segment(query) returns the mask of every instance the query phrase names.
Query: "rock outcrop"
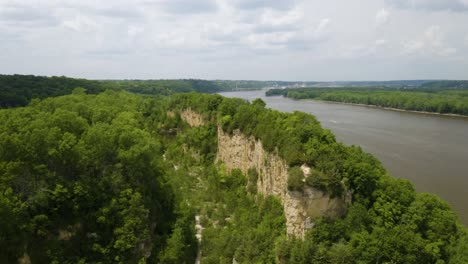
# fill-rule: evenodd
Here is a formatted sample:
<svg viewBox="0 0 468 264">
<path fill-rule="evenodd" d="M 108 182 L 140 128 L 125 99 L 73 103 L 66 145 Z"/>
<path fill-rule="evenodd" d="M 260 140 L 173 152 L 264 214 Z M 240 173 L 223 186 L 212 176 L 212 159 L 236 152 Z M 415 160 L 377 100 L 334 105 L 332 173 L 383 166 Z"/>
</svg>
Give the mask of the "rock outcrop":
<svg viewBox="0 0 468 264">
<path fill-rule="evenodd" d="M 313 221 L 317 217 L 326 215 L 332 217 L 340 216 L 346 213 L 347 203 L 350 198 L 338 197 L 333 198 L 329 195 L 317 189 L 306 186 L 302 192 L 296 191 L 289 191 L 287 186 L 288 172 L 288 166 L 285 160 L 280 157 L 276 154 L 265 151 L 260 140 L 257 140 L 253 137 L 245 137 L 239 130 L 235 130 L 232 135 L 226 133 L 218 126 L 218 148 L 217 159 L 225 163 L 226 167 L 230 170 L 238 168 L 245 173 L 251 168 L 255 168 L 258 174 L 257 187 L 257 191 L 265 195 L 274 195 L 280 198 L 282 202 L 286 219 L 287 230 L 287 234 L 298 237 L 303 237 L 306 229 L 313 227 Z M 303 166 L 303 171 L 307 174 L 308 168 Z"/>
<path fill-rule="evenodd" d="M 181 118 L 191 126 L 194 127 L 205 125 L 206 123 L 202 116 L 200 114 L 193 111 L 189 108 L 180 112 L 180 114 Z"/>
<path fill-rule="evenodd" d="M 342 215 L 346 213 L 347 205 L 350 201 L 350 195 L 343 197 L 330 197 L 330 195 L 311 187 L 306 186 L 302 192 L 296 191 L 289 191 L 287 186 L 288 174 L 288 167 L 287 162 L 276 154 L 265 151 L 260 140 L 257 140 L 253 137 L 247 137 L 238 130 L 235 130 L 232 135 L 224 132 L 220 126 L 218 126 L 218 147 L 217 160 L 222 161 L 226 166 L 228 170 L 239 169 L 246 174 L 250 168 L 254 168 L 257 172 L 258 176 L 257 183 L 257 191 L 265 195 L 273 195 L 279 197 L 283 205 L 286 219 L 287 231 L 288 236 L 303 237 L 305 233 L 306 229 L 312 228 L 314 219 L 320 216 L 327 216 L 334 217 Z M 201 115 L 189 109 L 181 111 L 180 115 L 182 119 L 192 126 L 198 126 L 206 124 Z M 306 165 L 301 167 L 305 175 L 310 174 L 310 169 Z"/>
</svg>

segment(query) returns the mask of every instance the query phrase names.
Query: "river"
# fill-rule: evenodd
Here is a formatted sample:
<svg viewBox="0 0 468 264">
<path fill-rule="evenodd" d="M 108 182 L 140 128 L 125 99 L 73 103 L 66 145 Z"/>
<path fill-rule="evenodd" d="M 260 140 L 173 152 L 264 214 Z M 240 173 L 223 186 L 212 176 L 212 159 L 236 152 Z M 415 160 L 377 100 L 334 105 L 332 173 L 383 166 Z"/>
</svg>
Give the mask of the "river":
<svg viewBox="0 0 468 264">
<path fill-rule="evenodd" d="M 392 176 L 408 179 L 414 184 L 418 192 L 428 192 L 436 194 L 449 203 L 458 214 L 463 224 L 468 225 L 468 119 L 456 117 L 449 117 L 387 110 L 362 106 L 347 105 L 309 100 L 294 100 L 280 96 L 266 97 L 264 91 L 252 91 L 224 92 L 219 94 L 228 97 L 236 97 L 251 100 L 259 97 L 266 102 L 267 107 L 285 112 L 300 111 L 312 114 L 321 122 L 322 126 L 331 130 L 336 136 L 337 140 L 349 145 L 359 145 L 367 152 L 371 153 L 381 161 Z"/>
</svg>

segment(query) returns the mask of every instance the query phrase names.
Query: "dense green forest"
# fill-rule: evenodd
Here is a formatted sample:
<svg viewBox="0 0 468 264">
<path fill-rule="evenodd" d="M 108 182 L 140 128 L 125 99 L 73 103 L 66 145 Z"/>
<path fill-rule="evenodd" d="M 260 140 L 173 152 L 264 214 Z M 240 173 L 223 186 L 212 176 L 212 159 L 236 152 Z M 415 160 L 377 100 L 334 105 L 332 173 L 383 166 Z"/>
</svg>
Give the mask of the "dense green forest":
<svg viewBox="0 0 468 264">
<path fill-rule="evenodd" d="M 212 93 L 230 89 L 213 81 L 199 80 L 117 80 L 95 81 L 63 77 L 50 77 L 27 75 L 0 75 L 0 108 L 23 106 L 27 105 L 32 99 L 36 98 L 40 99 L 62 95 L 71 94 L 74 89 L 78 87 L 84 88 L 87 93 L 94 94 L 104 91 L 106 89 L 120 89 L 135 93 L 150 95 L 168 95 L 181 92 L 193 92 Z"/>
<path fill-rule="evenodd" d="M 103 83 L 114 88 L 119 88 L 131 92 L 140 94 L 155 95 L 169 95 L 175 93 L 187 92 L 191 92 L 212 93 L 227 90 L 229 90 L 229 88 L 223 86 L 213 81 L 204 80 L 188 79 L 182 79 L 180 80 L 112 80 L 100 81 Z"/>
<path fill-rule="evenodd" d="M 95 94 L 101 92 L 107 89 L 125 90 L 133 93 L 157 96 L 158 95 L 170 95 L 176 93 L 189 92 L 212 93 L 224 91 L 240 90 L 245 89 L 259 89 L 277 84 L 277 82 L 263 81 L 232 81 L 216 80 L 216 81 L 192 79 L 168 80 L 103 80 L 97 81 L 64 77 L 51 77 L 27 75 L 0 75 L 0 108 L 24 106 L 28 104 L 31 100 L 36 98 L 41 99 L 64 95 L 71 94 L 74 89 L 80 87 L 85 89 L 88 94 Z M 278 82 L 282 85 L 288 85 L 293 84 L 288 82 Z"/>
<path fill-rule="evenodd" d="M 27 105 L 32 99 L 36 98 L 40 99 L 68 94 L 70 94 L 75 88 L 80 87 L 84 88 L 89 94 L 95 94 L 104 91 L 106 87 L 101 82 L 82 79 L 78 79 L 63 77 L 48 77 L 28 75 L 0 75 L 0 108 L 23 106 Z"/>
<path fill-rule="evenodd" d="M 391 178 L 377 160 L 357 147 L 349 147 L 337 142 L 331 132 L 322 128 L 313 116 L 300 112 L 284 113 L 265 108 L 265 103 L 258 99 L 251 103 L 238 99 L 230 99 L 215 95 L 190 93 L 161 97 L 146 97 L 112 89 L 94 96 L 77 88 L 71 95 L 32 101 L 28 107 L 0 110 L 0 263 L 14 263 L 20 258 L 28 258 L 35 263 L 193 263 L 199 246 L 195 237 L 195 215 L 199 215 L 203 226 L 202 263 L 262 263 L 467 263 L 468 242 L 466 229 L 460 225 L 455 214 L 444 201 L 431 194 L 417 194 L 409 181 Z M 254 170 L 244 176 L 239 170 L 227 171 L 222 164 L 215 162 L 218 123 L 227 133 L 237 129 L 260 140 L 268 151 L 277 152 L 293 169 L 305 162 L 313 168 L 312 174 L 303 180 L 296 174 L 290 173 L 289 187 L 299 191 L 307 184 L 337 197 L 351 191 L 354 201 L 345 216 L 337 219 L 318 218 L 304 240 L 286 236 L 285 219 L 282 205 L 276 197 L 264 197 L 256 191 Z M 181 119 L 180 111 L 189 108 L 200 113 L 206 121 L 206 126 L 191 127 Z"/>
<path fill-rule="evenodd" d="M 313 88 L 291 89 L 273 89 L 266 92 L 267 96 L 281 95 L 296 99 L 312 99 L 339 102 L 372 105 L 406 110 L 421 111 L 448 114 L 468 115 L 468 90 L 460 89 L 433 89 L 437 86 L 423 86 L 416 89 L 399 89 L 382 87 L 366 88 Z"/>
</svg>

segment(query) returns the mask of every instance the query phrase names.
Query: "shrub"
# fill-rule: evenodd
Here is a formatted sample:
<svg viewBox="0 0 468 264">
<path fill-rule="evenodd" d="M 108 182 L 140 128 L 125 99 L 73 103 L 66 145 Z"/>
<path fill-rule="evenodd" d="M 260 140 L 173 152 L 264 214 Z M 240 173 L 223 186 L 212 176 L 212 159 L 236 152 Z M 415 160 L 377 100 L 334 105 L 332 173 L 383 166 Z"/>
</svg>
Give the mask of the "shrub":
<svg viewBox="0 0 468 264">
<path fill-rule="evenodd" d="M 288 171 L 288 189 L 291 191 L 302 191 L 304 186 L 304 180 L 303 182 L 304 176 L 303 171 L 298 167 L 296 166 L 291 168 Z"/>
</svg>

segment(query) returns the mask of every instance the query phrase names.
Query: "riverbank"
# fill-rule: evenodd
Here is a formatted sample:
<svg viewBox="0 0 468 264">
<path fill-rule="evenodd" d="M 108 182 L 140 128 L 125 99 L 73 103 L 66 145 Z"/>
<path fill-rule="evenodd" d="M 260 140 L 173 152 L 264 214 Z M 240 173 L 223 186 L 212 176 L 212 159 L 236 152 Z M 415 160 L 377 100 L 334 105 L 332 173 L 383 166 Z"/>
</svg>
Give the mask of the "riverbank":
<svg viewBox="0 0 468 264">
<path fill-rule="evenodd" d="M 314 114 L 323 127 L 331 130 L 336 136 L 338 140 L 348 145 L 355 145 L 360 146 L 366 151 L 376 156 L 388 170 L 391 176 L 407 179 L 414 183 L 417 191 L 435 193 L 439 195 L 453 206 L 459 214 L 461 221 L 468 227 L 468 208 L 466 198 L 468 194 L 468 180 L 466 173 L 468 166 L 466 159 L 468 155 L 468 124 L 467 119 L 463 118 L 433 114 L 415 113 L 400 113 L 401 111 L 387 111 L 377 109 L 373 107 L 358 107 L 337 102 L 313 100 L 296 100 L 281 96 L 266 97 L 264 91 L 253 91 L 249 92 L 240 92 L 220 93 L 224 96 L 241 98 L 251 101 L 260 98 L 265 101 L 267 107 L 285 112 L 299 111 Z"/>
<path fill-rule="evenodd" d="M 327 103 L 336 104 L 348 105 L 359 106 L 365 106 L 365 107 L 381 109 L 394 111 L 401 112 L 416 113 L 421 114 L 432 115 L 441 116 L 452 117 L 468 119 L 468 116 L 456 114 L 445 113 L 431 112 L 423 111 L 409 110 L 396 108 L 379 106 L 377 105 L 371 105 L 355 103 L 351 103 L 335 101 L 320 100 L 314 99 L 296 99 L 288 97 L 284 97 L 294 100 L 303 101 L 314 101 Z"/>
</svg>

